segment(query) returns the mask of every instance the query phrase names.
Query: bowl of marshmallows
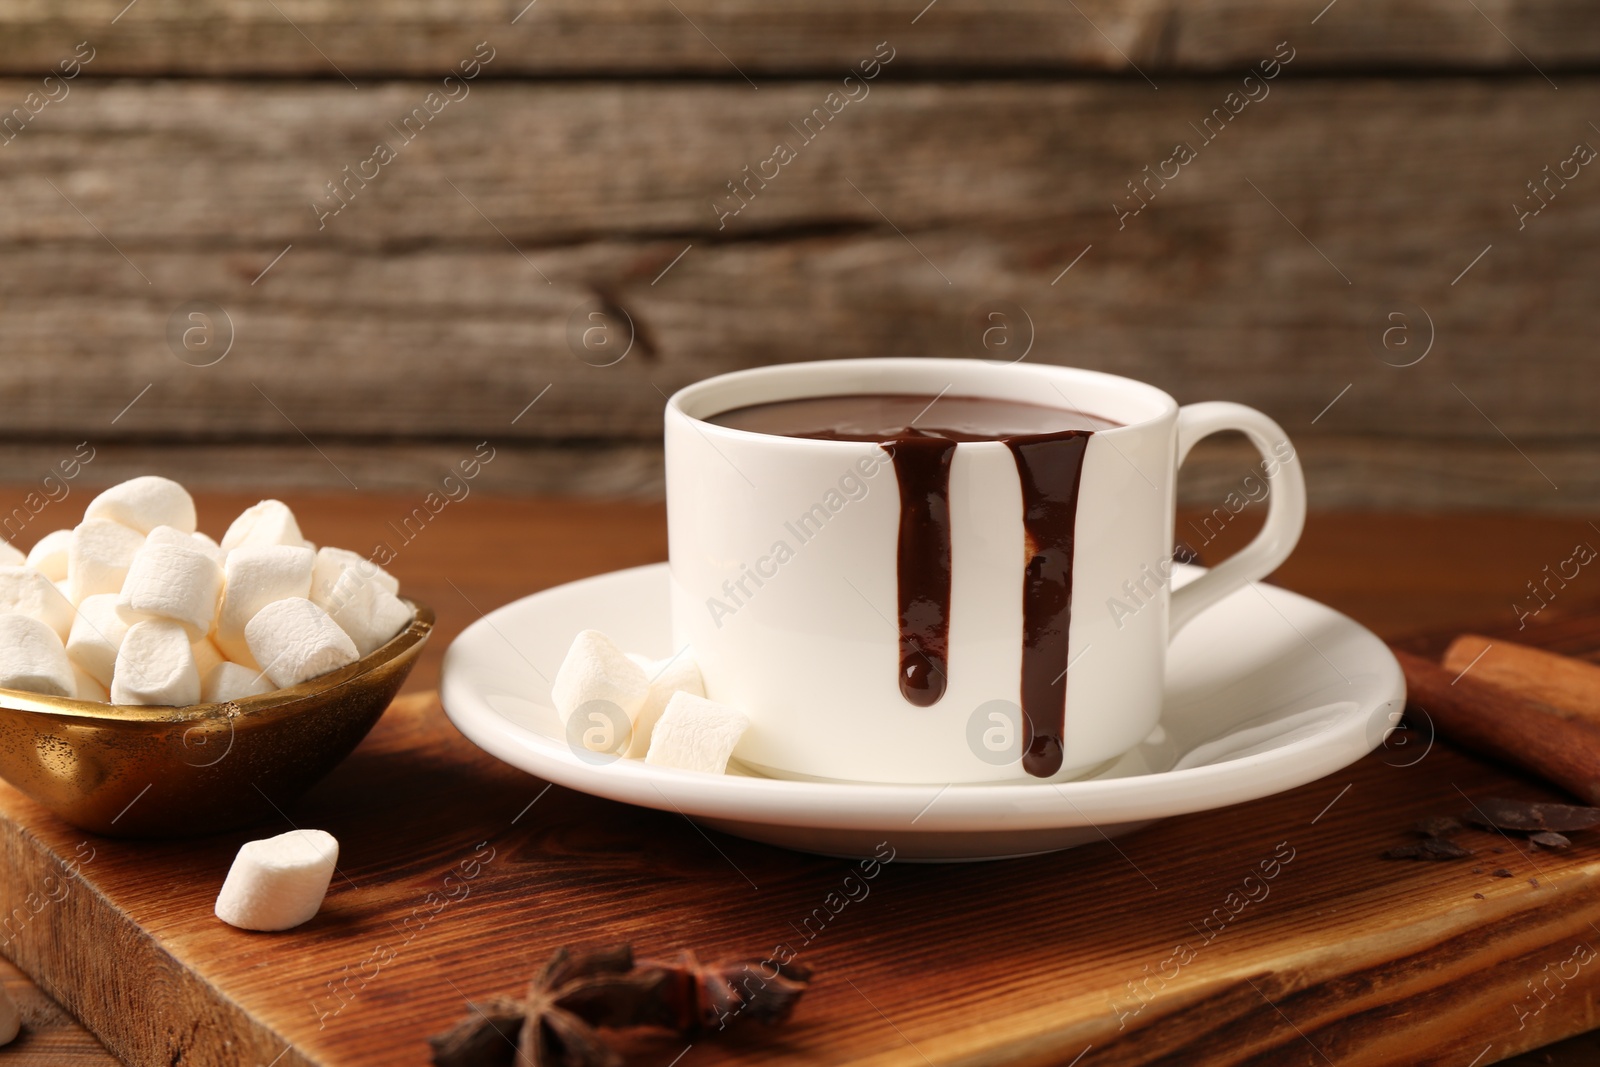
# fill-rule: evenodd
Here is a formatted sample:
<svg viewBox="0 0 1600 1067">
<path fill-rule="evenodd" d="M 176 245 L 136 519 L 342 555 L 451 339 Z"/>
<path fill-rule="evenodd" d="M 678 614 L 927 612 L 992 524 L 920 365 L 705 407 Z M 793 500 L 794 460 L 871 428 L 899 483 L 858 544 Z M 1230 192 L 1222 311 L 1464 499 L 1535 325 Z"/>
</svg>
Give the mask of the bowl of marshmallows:
<svg viewBox="0 0 1600 1067">
<path fill-rule="evenodd" d="M 264 500 L 239 514 L 217 542 L 199 531 L 190 493 L 170 479 L 145 475 L 112 487 L 90 501 L 78 526 L 45 534 L 27 554 L 0 540 L 0 776 L 74 825 L 113 836 L 185 836 L 245 825 L 271 816 L 350 753 L 394 698 L 432 628 L 432 612 L 399 596 L 397 580 L 357 552 L 314 545 L 303 537 L 291 509 L 277 500 Z"/>
</svg>

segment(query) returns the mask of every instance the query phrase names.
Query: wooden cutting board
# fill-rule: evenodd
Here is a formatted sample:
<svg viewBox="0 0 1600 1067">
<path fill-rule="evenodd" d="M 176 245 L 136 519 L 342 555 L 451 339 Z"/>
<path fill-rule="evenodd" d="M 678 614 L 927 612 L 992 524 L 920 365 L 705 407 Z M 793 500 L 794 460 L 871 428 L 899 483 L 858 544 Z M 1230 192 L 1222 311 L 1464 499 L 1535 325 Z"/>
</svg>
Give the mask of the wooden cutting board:
<svg viewBox="0 0 1600 1067">
<path fill-rule="evenodd" d="M 427 1037 L 465 1014 L 465 999 L 516 991 L 558 945 L 626 940 L 650 955 L 690 946 L 706 956 L 765 955 L 786 942 L 818 977 L 790 1025 L 688 1042 L 653 1038 L 634 1042 L 632 1063 L 693 1066 L 724 1063 L 859 1064 L 1486 1064 L 1595 1025 L 1600 958 L 1600 837 L 1582 835 L 1570 851 L 1529 853 L 1521 843 L 1473 831 L 1476 859 L 1447 863 L 1382 861 L 1416 818 L 1465 811 L 1468 796 L 1554 797 L 1541 785 L 1409 732 L 1347 771 L 1277 797 L 1168 821 L 1115 843 L 1003 863 L 925 866 L 890 862 L 840 906 L 849 865 L 702 832 L 684 819 L 549 787 L 482 754 L 449 726 L 432 693 L 401 698 L 356 753 L 275 825 L 193 843 L 128 843 L 82 834 L 0 785 L 2 949 L 132 1065 L 425 1065 Z M 329 829 L 343 842 L 342 864 L 321 914 L 305 927 L 276 936 L 235 931 L 212 917 L 211 906 L 235 850 L 247 838 L 290 828 Z M 1537 642 L 1571 653 L 1600 650 L 1600 614 L 1533 631 Z"/>
</svg>

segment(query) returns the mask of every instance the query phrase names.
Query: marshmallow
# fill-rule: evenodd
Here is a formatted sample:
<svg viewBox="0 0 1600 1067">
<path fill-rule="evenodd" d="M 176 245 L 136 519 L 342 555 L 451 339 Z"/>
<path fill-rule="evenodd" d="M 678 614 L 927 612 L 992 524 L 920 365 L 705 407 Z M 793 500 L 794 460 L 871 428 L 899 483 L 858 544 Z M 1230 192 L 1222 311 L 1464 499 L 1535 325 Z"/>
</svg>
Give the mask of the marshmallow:
<svg viewBox="0 0 1600 1067">
<path fill-rule="evenodd" d="M 672 695 L 680 691 L 699 697 L 705 696 L 700 670 L 691 652 L 687 648 L 678 655 L 665 660 L 657 661 L 631 653 L 627 656 L 644 670 L 649 681 L 649 691 L 645 702 L 634 722 L 630 744 L 625 754 L 629 758 L 643 758 L 647 753 L 654 728 Z"/>
<path fill-rule="evenodd" d="M 309 595 L 314 555 L 308 548 L 285 545 L 267 545 L 235 549 L 227 556 L 226 583 L 217 620 L 215 641 L 228 659 L 250 666 L 260 666 L 251 653 L 245 635 L 245 626 L 262 608 L 275 601 L 291 597 L 304 598 Z"/>
<path fill-rule="evenodd" d="M 0 985 L 0 1046 L 7 1045 L 18 1036 L 21 1026 L 21 1019 L 19 1010 L 8 990 Z"/>
<path fill-rule="evenodd" d="M 736 709 L 679 690 L 672 695 L 660 719 L 655 725 L 645 762 L 654 765 L 712 774 L 723 774 L 734 748 L 748 726 L 748 719 Z"/>
<path fill-rule="evenodd" d="M 220 546 L 226 553 L 245 547 L 263 547 L 277 545 L 304 547 L 308 544 L 301 535 L 296 519 L 288 506 L 277 500 L 264 500 L 247 509 L 232 522 L 221 541 Z"/>
<path fill-rule="evenodd" d="M 29 562 L 29 557 L 9 541 L 0 539 L 0 566 L 19 566 Z"/>
<path fill-rule="evenodd" d="M 268 839 L 248 842 L 241 847 L 226 877 L 215 906 L 215 914 L 226 923 L 242 929 L 261 931 L 281 931 L 300 925 L 315 916 L 321 906 L 337 864 L 339 845 L 333 836 L 321 830 L 296 830 Z"/>
<path fill-rule="evenodd" d="M 66 653 L 73 663 L 99 682 L 102 686 L 109 687 L 113 678 L 117 655 L 128 629 L 128 624 L 118 610 L 119 594 L 99 594 L 86 598 L 78 607 L 66 644 Z"/>
<path fill-rule="evenodd" d="M 58 641 L 65 640 L 73 625 L 73 607 L 49 579 L 25 565 L 0 566 L 0 612 L 12 612 L 30 616 L 43 622 L 56 633 Z"/>
<path fill-rule="evenodd" d="M 119 610 L 131 624 L 143 618 L 163 618 L 183 624 L 192 642 L 204 637 L 210 630 L 216 614 L 224 576 L 213 559 L 192 548 L 168 544 L 147 544 L 135 555 L 118 602 Z"/>
<path fill-rule="evenodd" d="M 649 681 L 643 669 L 629 658 L 604 634 L 594 630 L 583 630 L 577 634 L 552 683 L 551 697 L 564 725 L 587 702 L 599 700 L 612 704 L 628 717 L 631 729 L 648 697 Z"/>
<path fill-rule="evenodd" d="M 224 566 L 226 555 L 212 539 L 200 532 L 188 533 L 171 526 L 159 526 L 149 531 L 145 544 L 167 544 L 199 551 L 213 560 L 220 569 Z"/>
<path fill-rule="evenodd" d="M 74 699 L 105 703 L 110 703 L 109 689 L 74 663 L 72 669 L 75 685 Z"/>
<path fill-rule="evenodd" d="M 56 633 L 45 623 L 30 615 L 15 613 L 0 614 L 0 688 L 23 690 L 45 695 L 74 697 L 76 686 L 71 665 Z"/>
<path fill-rule="evenodd" d="M 48 533 L 35 544 L 26 557 L 26 563 L 55 583 L 68 578 L 68 557 L 73 531 L 67 528 Z"/>
<path fill-rule="evenodd" d="M 194 532 L 197 525 L 195 505 L 189 493 L 177 482 L 157 476 L 141 476 L 122 483 L 104 491 L 87 505 L 84 517 L 86 522 L 99 519 L 113 521 L 145 535 L 159 525 L 171 526 L 188 533 Z"/>
<path fill-rule="evenodd" d="M 117 609 L 118 593 L 97 593 L 78 604 L 78 614 L 72 620 L 72 629 L 67 635 L 67 658 L 102 685 L 110 687 L 110 679 L 117 668 L 117 649 L 122 647 L 122 639 L 128 632 L 128 624 Z"/>
<path fill-rule="evenodd" d="M 311 600 L 331 612 L 328 601 L 340 576 L 347 571 L 354 570 L 362 577 L 376 582 L 390 595 L 398 595 L 399 580 L 358 553 L 333 547 L 324 547 L 317 550 L 313 573 Z"/>
<path fill-rule="evenodd" d="M 351 568 L 343 571 L 335 583 L 326 604 L 320 605 L 352 640 L 361 656 L 365 657 L 386 643 L 407 626 L 413 617 L 412 609 L 374 580 L 364 578 L 358 570 Z"/>
<path fill-rule="evenodd" d="M 321 609 L 303 596 L 272 601 L 253 616 L 244 629 L 250 652 L 267 677 L 279 688 L 295 685 L 355 662 L 360 657 L 353 640 Z"/>
<path fill-rule="evenodd" d="M 86 520 L 74 529 L 68 555 L 68 576 L 71 603 L 81 604 L 86 597 L 98 594 L 120 592 L 132 559 L 145 540 L 143 534 L 119 523 L 103 519 Z"/>
<path fill-rule="evenodd" d="M 208 673 L 216 666 L 226 660 L 220 650 L 209 637 L 202 637 L 192 643 L 192 652 L 194 656 L 198 672 L 203 682 Z"/>
<path fill-rule="evenodd" d="M 220 661 L 202 676 L 201 703 L 220 703 L 263 694 L 273 691 L 273 686 L 258 670 L 228 661 Z"/>
<path fill-rule="evenodd" d="M 198 703 L 200 698 L 200 681 L 188 633 L 180 623 L 159 619 L 136 622 L 129 627 L 118 652 L 110 692 L 113 704 L 154 705 L 180 707 Z"/>
</svg>

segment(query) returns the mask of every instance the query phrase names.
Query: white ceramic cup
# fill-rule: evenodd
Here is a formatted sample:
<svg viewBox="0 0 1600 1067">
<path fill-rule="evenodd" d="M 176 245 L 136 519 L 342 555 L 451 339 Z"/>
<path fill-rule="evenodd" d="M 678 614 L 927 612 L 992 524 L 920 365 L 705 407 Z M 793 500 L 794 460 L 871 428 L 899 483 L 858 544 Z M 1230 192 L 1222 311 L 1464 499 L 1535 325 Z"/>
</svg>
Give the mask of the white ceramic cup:
<svg viewBox="0 0 1600 1067">
<path fill-rule="evenodd" d="M 1274 570 L 1289 555 L 1304 525 L 1305 493 L 1301 467 L 1281 427 L 1257 410 L 1225 401 L 1184 405 L 1150 385 L 1100 372 L 1036 364 L 997 365 L 973 360 L 894 358 L 784 364 L 726 374 L 683 388 L 668 400 L 665 416 L 666 479 L 674 634 L 697 654 L 709 697 L 743 710 L 751 723 L 734 756 L 754 769 L 774 775 L 894 783 L 949 783 L 1026 780 L 1020 707 L 1025 547 L 1021 490 L 1013 455 L 1002 441 L 959 443 L 951 460 L 949 494 L 952 569 L 946 691 L 933 707 L 912 706 L 900 693 L 897 566 L 900 500 L 894 467 L 878 444 L 779 437 L 720 426 L 704 420 L 741 406 L 806 397 L 858 393 L 940 393 L 1017 400 L 1084 411 L 1122 424 L 1091 436 L 1084 457 L 1077 509 L 1061 771 L 1052 780 L 1079 775 L 1140 743 L 1159 722 L 1168 639 L 1209 605 Z M 1267 505 L 1265 526 L 1247 547 L 1175 593 L 1172 586 L 1176 470 L 1197 440 L 1223 430 L 1243 431 L 1263 459 L 1242 481 L 1238 507 Z"/>
</svg>

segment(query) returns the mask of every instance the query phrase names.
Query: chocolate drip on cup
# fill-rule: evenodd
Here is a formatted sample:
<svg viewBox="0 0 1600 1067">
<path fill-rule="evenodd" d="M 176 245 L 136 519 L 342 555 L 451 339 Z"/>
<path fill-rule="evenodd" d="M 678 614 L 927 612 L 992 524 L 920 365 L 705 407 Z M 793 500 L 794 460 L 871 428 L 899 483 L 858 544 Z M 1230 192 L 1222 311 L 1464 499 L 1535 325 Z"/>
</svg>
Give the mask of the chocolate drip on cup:
<svg viewBox="0 0 1600 1067">
<path fill-rule="evenodd" d="M 1119 424 L 1084 413 L 1023 402 L 979 397 L 908 394 L 857 394 L 806 398 L 748 406 L 719 414 L 709 421 L 729 427 L 789 437 L 878 443 L 893 461 L 901 504 L 897 539 L 898 677 L 900 691 L 907 702 L 921 708 L 937 704 L 947 691 L 953 560 L 949 490 L 951 463 L 958 443 L 1003 442 L 1013 454 L 1023 498 L 1023 646 L 1019 692 L 1024 721 L 1023 768 L 1034 777 L 1050 777 L 1064 765 L 1063 745 L 1076 517 L 1083 464 L 1091 434 Z"/>
</svg>

